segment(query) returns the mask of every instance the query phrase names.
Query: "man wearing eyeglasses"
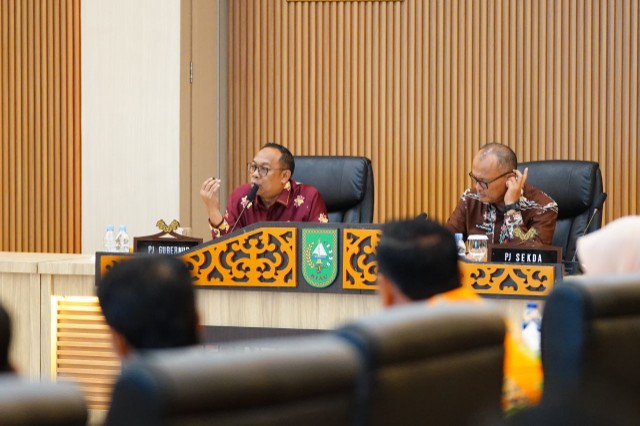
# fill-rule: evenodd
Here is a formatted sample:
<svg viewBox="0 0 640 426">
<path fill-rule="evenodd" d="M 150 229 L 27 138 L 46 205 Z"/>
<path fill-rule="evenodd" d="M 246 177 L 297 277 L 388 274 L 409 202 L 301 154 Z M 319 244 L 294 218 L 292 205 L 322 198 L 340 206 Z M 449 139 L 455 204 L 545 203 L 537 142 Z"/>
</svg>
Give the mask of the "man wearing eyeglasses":
<svg viewBox="0 0 640 426">
<path fill-rule="evenodd" d="M 517 158 L 514 152 L 504 144 L 490 143 L 480 149 L 473 161 L 470 176 L 474 186 L 463 193 L 457 206 L 446 224 L 447 229 L 454 233 L 463 233 L 465 239 L 470 235 L 478 234 L 487 235 L 491 244 L 514 243 L 535 246 L 551 244 L 558 213 L 557 203 L 545 193 L 530 185 L 526 184 L 528 169 L 522 173 L 517 170 Z"/>
<path fill-rule="evenodd" d="M 213 238 L 254 223 L 266 221 L 313 222 L 327 223 L 328 217 L 325 202 L 317 189 L 312 186 L 296 182 L 291 179 L 295 169 L 295 163 L 292 153 L 285 147 L 275 143 L 266 143 L 248 165 L 251 183 L 240 185 L 231 193 L 224 216 L 221 213 L 218 193 L 222 180 L 215 178 L 208 178 L 201 187 L 200 195 L 207 209 Z M 248 198 L 253 185 L 257 185 L 257 197 L 252 203 Z"/>
</svg>

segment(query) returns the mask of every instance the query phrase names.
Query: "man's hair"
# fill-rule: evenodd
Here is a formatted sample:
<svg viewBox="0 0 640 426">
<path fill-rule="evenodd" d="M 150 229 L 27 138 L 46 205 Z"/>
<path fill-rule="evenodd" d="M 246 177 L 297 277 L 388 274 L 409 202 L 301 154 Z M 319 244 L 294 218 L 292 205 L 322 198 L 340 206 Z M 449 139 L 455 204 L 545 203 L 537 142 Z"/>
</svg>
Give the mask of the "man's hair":
<svg viewBox="0 0 640 426">
<path fill-rule="evenodd" d="M 168 256 L 147 256 L 124 261 L 114 265 L 100 282 L 97 293 L 102 310 L 108 325 L 121 334 L 132 348 L 137 350 L 171 348 L 198 344 L 197 319 L 193 283 L 187 267 L 183 262 L 176 258 Z"/>
<path fill-rule="evenodd" d="M 291 176 L 293 176 L 295 168 L 295 163 L 294 158 L 291 152 L 287 148 L 282 145 L 272 142 L 264 144 L 263 148 L 273 148 L 277 150 L 282 154 L 279 160 L 282 164 L 284 169 L 289 169 L 291 172 Z"/>
<path fill-rule="evenodd" d="M 0 304 L 0 373 L 14 371 L 9 360 L 9 353 L 12 335 L 12 324 L 10 316 L 4 307 Z"/>
<path fill-rule="evenodd" d="M 517 168 L 517 157 L 515 153 L 512 149 L 505 145 L 500 143 L 494 142 L 485 144 L 480 150 L 479 153 L 482 157 L 489 154 L 495 155 L 498 163 L 499 168 L 504 171 L 509 171 L 513 170 Z"/>
<path fill-rule="evenodd" d="M 460 287 L 457 249 L 454 237 L 448 230 L 434 220 L 410 220 L 389 222 L 383 226 L 381 240 L 377 249 L 378 270 L 388 277 L 401 292 L 413 301 L 423 300 L 440 293 Z"/>
</svg>

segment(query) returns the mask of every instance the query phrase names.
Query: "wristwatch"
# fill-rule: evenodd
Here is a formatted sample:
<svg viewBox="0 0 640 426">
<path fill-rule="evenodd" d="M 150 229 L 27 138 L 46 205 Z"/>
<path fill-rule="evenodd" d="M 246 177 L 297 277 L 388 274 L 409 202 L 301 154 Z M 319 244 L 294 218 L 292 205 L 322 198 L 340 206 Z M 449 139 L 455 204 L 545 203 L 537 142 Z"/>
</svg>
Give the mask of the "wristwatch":
<svg viewBox="0 0 640 426">
<path fill-rule="evenodd" d="M 214 225 L 211 221 L 209 217 L 208 218 L 208 223 L 211 230 L 213 230 L 215 228 L 221 227 L 220 226 L 224 220 L 219 223 L 218 225 Z"/>
<path fill-rule="evenodd" d="M 505 207 L 505 211 L 513 210 L 520 211 L 520 206 L 519 202 L 514 202 L 516 203 L 506 204 Z"/>
</svg>

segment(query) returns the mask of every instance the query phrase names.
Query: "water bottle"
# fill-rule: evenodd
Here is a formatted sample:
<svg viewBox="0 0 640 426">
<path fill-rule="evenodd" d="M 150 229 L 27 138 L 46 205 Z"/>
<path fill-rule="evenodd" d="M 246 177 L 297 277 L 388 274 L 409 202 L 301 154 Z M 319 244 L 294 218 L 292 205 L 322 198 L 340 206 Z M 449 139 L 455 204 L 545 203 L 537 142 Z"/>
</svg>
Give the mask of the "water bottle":
<svg viewBox="0 0 640 426">
<path fill-rule="evenodd" d="M 463 239 L 463 234 L 461 233 L 455 233 L 455 239 L 457 248 L 458 256 L 462 258 L 466 258 L 466 246 Z"/>
<path fill-rule="evenodd" d="M 129 237 L 126 231 L 126 225 L 122 225 L 119 227 L 119 231 L 115 239 L 115 251 L 125 253 L 129 253 Z"/>
<path fill-rule="evenodd" d="M 523 340 L 530 350 L 538 355 L 540 351 L 541 325 L 542 316 L 537 303 L 527 303 L 526 307 L 523 313 L 522 332 Z"/>
<path fill-rule="evenodd" d="M 114 252 L 116 251 L 116 247 L 114 233 L 114 226 L 109 224 L 106 228 L 106 232 L 104 238 L 104 250 L 107 252 Z"/>
</svg>

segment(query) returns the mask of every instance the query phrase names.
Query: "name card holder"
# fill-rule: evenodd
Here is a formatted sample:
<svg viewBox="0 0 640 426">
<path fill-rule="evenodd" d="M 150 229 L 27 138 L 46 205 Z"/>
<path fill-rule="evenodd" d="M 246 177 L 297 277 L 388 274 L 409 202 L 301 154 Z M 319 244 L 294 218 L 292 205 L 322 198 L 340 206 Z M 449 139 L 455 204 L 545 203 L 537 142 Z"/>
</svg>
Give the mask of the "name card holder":
<svg viewBox="0 0 640 426">
<path fill-rule="evenodd" d="M 488 258 L 490 262 L 526 264 L 554 264 L 562 262 L 562 251 L 560 247 L 554 246 L 547 246 L 529 247 L 520 245 L 508 244 L 502 244 L 500 245 L 489 245 L 489 249 Z"/>
<path fill-rule="evenodd" d="M 172 221 L 170 225 L 166 225 L 163 220 L 159 220 L 156 224 L 161 230 L 159 233 L 147 236 L 137 237 L 134 238 L 134 252 L 138 253 L 172 255 L 177 255 L 203 243 L 203 238 L 195 238 L 184 236 L 173 231 L 178 228 L 179 224 L 176 220 Z"/>
</svg>

